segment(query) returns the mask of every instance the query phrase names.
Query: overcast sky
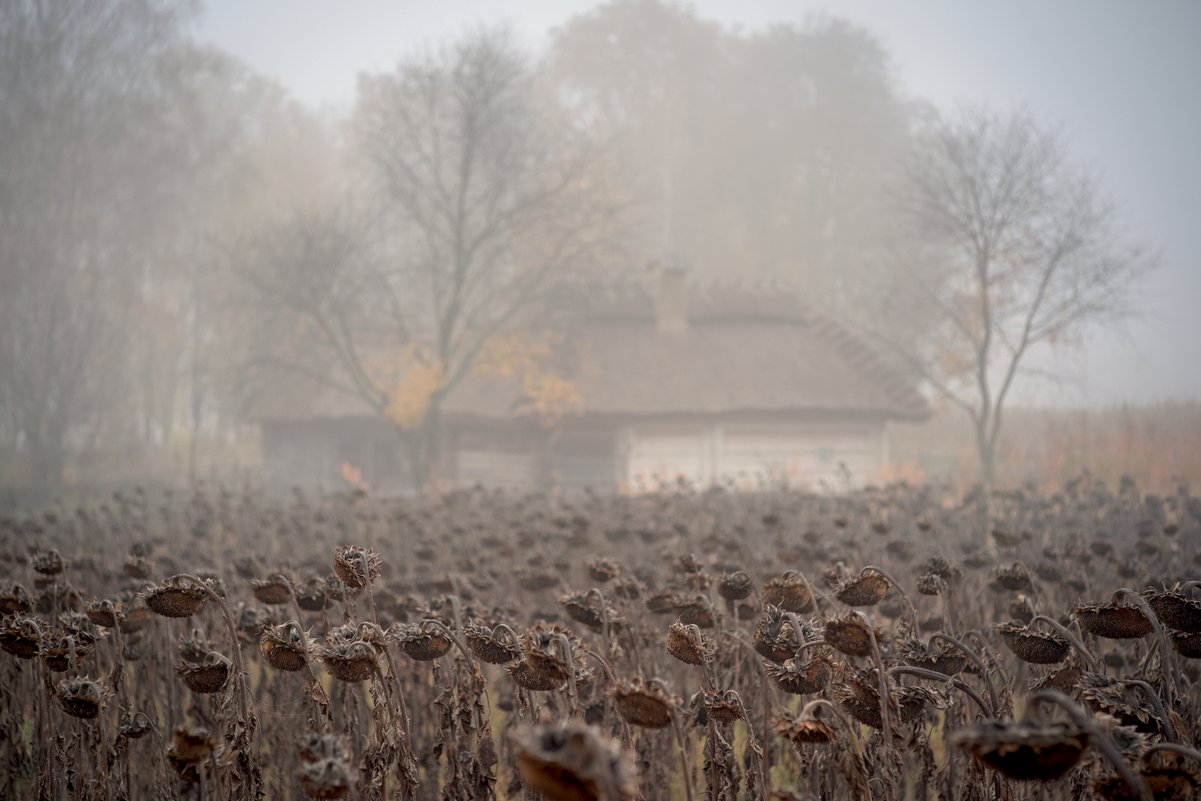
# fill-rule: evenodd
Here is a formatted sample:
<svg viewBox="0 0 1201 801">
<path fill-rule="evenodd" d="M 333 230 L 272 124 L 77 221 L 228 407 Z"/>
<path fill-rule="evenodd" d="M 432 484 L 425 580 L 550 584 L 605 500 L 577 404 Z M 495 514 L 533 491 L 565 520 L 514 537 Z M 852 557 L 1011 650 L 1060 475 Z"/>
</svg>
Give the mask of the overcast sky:
<svg viewBox="0 0 1201 801">
<path fill-rule="evenodd" d="M 806 0 L 699 0 L 691 4 L 702 16 L 751 29 L 775 22 L 802 22 L 813 13 L 846 18 L 875 34 L 892 58 L 899 90 L 947 109 L 959 102 L 984 103 L 1003 110 L 1022 105 L 1065 130 L 1075 156 L 1096 166 L 1132 235 L 1162 252 L 1162 267 L 1142 287 L 1145 317 L 1114 330 L 1092 331 L 1083 349 L 1044 362 L 1073 380 L 1062 385 L 1028 384 L 1016 401 L 1064 403 L 1201 399 L 1201 118 L 1201 0 L 911 0 L 845 0 L 825 3 Z M 209 0 L 198 30 L 200 37 L 234 54 L 306 102 L 348 109 L 358 73 L 390 70 L 406 52 L 452 37 L 473 23 L 508 21 L 535 51 L 545 43 L 547 31 L 599 3 L 584 0 Z"/>
</svg>

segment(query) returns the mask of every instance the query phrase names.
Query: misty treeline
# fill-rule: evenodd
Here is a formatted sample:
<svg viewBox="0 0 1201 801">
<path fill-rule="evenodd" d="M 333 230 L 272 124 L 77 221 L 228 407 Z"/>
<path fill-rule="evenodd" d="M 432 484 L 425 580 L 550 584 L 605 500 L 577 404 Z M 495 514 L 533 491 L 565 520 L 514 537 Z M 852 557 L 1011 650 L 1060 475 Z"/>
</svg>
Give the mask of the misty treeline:
<svg viewBox="0 0 1201 801">
<path fill-rule="evenodd" d="M 648 0 L 617 0 L 575 17 L 552 33 L 545 51 L 531 52 L 503 28 L 478 28 L 400 59 L 392 72 L 362 75 L 346 115 L 306 107 L 229 55 L 201 45 L 188 32 L 199 10 L 193 2 L 110 0 L 80 3 L 13 0 L 0 5 L 0 435 L 7 483 L 53 486 L 69 478 L 86 454 L 172 450 L 194 475 L 199 440 L 236 438 L 261 398 L 308 392 L 340 392 L 405 430 L 413 475 L 428 477 L 439 459 L 442 408 L 464 377 L 483 364 L 526 377 L 539 408 L 556 408 L 572 394 L 551 334 L 570 294 L 600 281 L 639 280 L 652 264 L 684 264 L 695 282 L 776 283 L 873 340 L 971 419 L 986 478 L 991 474 L 1006 399 L 1030 347 L 1078 338 L 1082 324 L 1128 313 L 1131 284 L 1153 263 L 1142 250 L 1125 244 L 1101 190 L 1073 161 L 1053 127 L 1028 115 L 968 108 L 945 116 L 897 89 L 885 50 L 866 31 L 832 17 L 744 32 L 704 19 L 685 7 Z"/>
</svg>

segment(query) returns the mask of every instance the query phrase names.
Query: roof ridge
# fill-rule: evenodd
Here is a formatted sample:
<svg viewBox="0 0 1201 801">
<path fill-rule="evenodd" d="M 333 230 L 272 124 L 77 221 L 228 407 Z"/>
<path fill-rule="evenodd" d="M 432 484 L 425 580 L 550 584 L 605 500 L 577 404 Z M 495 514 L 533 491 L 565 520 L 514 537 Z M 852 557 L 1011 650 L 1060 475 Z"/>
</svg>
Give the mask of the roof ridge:
<svg viewBox="0 0 1201 801">
<path fill-rule="evenodd" d="M 836 349 L 851 365 L 868 373 L 902 409 L 925 410 L 927 402 L 908 379 L 896 368 L 881 357 L 879 353 L 867 343 L 863 337 L 839 321 L 826 314 L 811 309 L 813 332 Z"/>
</svg>

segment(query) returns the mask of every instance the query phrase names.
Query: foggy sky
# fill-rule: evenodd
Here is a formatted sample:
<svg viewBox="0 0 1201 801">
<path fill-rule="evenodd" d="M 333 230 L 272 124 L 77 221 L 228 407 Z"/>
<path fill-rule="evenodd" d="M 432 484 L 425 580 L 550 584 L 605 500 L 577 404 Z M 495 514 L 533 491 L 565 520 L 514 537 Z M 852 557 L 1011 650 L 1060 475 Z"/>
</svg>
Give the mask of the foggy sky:
<svg viewBox="0 0 1201 801">
<path fill-rule="evenodd" d="M 774 22 L 804 23 L 807 15 L 826 14 L 847 19 L 875 34 L 891 57 L 899 90 L 948 110 L 958 102 L 983 103 L 1004 110 L 1024 105 L 1043 120 L 1062 125 L 1074 156 L 1096 167 L 1132 236 L 1162 252 L 1162 266 L 1141 287 L 1145 316 L 1113 330 L 1090 330 L 1084 349 L 1039 363 L 1071 379 L 1061 386 L 1029 381 L 1014 390 L 1014 402 L 1060 404 L 1142 402 L 1166 399 L 1201 399 L 1201 153 L 1201 2 L 1182 0 L 1139 2 L 1116 0 L 997 0 L 993 2 L 858 0 L 826 3 L 803 0 L 699 0 L 691 4 L 701 16 L 752 30 Z M 198 30 L 199 37 L 229 51 L 307 103 L 349 109 L 358 72 L 390 71 L 404 54 L 456 35 L 474 23 L 508 21 L 534 52 L 545 45 L 547 30 L 598 4 L 592 0 L 455 0 L 390 2 L 386 0 L 209 0 Z"/>
</svg>

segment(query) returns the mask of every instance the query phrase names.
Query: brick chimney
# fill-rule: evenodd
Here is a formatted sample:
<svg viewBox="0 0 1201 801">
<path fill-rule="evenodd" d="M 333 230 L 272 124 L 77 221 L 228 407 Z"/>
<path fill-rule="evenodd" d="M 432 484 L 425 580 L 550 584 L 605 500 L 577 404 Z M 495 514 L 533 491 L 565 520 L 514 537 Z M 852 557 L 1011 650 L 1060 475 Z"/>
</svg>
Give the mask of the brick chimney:
<svg viewBox="0 0 1201 801">
<path fill-rule="evenodd" d="M 688 326 L 688 270 L 677 264 L 667 264 L 660 268 L 658 279 L 658 285 L 654 300 L 657 327 L 661 331 L 685 331 Z"/>
</svg>

